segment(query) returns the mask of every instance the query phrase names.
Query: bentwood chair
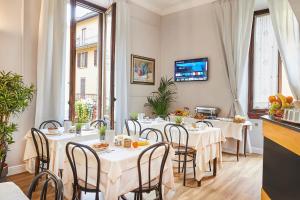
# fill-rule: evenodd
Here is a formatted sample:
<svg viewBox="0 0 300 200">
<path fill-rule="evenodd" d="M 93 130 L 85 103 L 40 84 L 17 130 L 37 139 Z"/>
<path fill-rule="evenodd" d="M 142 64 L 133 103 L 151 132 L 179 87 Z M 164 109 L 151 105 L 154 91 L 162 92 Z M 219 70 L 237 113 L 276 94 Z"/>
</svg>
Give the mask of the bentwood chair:
<svg viewBox="0 0 300 200">
<path fill-rule="evenodd" d="M 37 155 L 35 167 L 35 175 L 36 175 L 40 172 L 47 170 L 49 170 L 50 155 L 49 154 L 49 143 L 47 137 L 39 130 L 35 128 L 32 128 L 31 131 L 32 136 L 34 143 Z"/>
<path fill-rule="evenodd" d="M 130 135 L 131 137 L 131 133 L 133 133 L 135 135 L 139 134 L 139 136 L 142 130 L 141 124 L 136 120 L 130 119 L 126 120 L 125 121 L 126 130 L 129 137 Z M 134 132 L 130 130 L 129 126 L 131 125 L 132 124 L 134 128 Z"/>
<path fill-rule="evenodd" d="M 49 120 L 42 122 L 39 127 L 39 129 L 53 128 L 57 128 L 62 127 L 62 124 L 59 122 L 55 120 Z"/>
<path fill-rule="evenodd" d="M 96 152 L 90 147 L 89 146 L 73 142 L 69 142 L 66 146 L 66 151 L 67 157 L 71 167 L 73 175 L 73 191 L 72 200 L 78 199 L 80 200 L 81 198 L 81 192 L 95 193 L 95 200 L 99 200 L 99 192 L 101 192 L 99 187 L 100 181 L 100 160 Z M 89 174 L 89 167 L 88 154 L 92 156 L 96 162 L 96 170 L 97 168 L 96 175 L 96 186 L 89 184 L 87 181 Z M 84 160 L 84 161 L 82 165 L 81 165 L 83 169 L 82 169 L 85 173 L 85 177 L 80 177 L 78 176 L 79 172 L 77 171 L 78 167 L 76 163 L 76 158 L 78 159 L 82 156 Z M 75 152 L 77 152 L 76 154 L 75 156 Z"/>
<path fill-rule="evenodd" d="M 178 172 L 179 174 L 181 170 L 181 163 L 183 163 L 183 174 L 184 172 L 183 184 L 185 187 L 186 183 L 186 175 L 187 163 L 189 162 L 193 162 L 193 166 L 192 164 L 193 169 L 194 179 L 196 178 L 196 174 L 195 170 L 196 162 L 195 164 L 196 158 L 196 150 L 193 148 L 188 146 L 189 138 L 189 134 L 187 130 L 184 126 L 170 123 L 171 124 L 166 124 L 164 128 L 164 132 L 166 140 L 171 144 L 175 151 L 175 155 L 177 155 L 179 159 L 175 159 L 172 161 L 178 162 Z M 183 160 L 181 160 L 182 155 L 183 156 Z"/>
<path fill-rule="evenodd" d="M 107 124 L 104 120 L 100 119 L 98 119 L 96 120 L 92 122 L 91 122 L 90 126 L 93 127 L 98 128 L 102 126 L 107 126 Z"/>
<path fill-rule="evenodd" d="M 29 188 L 27 196 L 30 199 L 32 199 L 33 193 L 40 180 L 44 179 L 43 177 L 45 177 L 45 181 L 44 180 L 41 189 L 42 187 L 42 189 L 40 193 L 40 200 L 47 200 L 48 185 L 49 186 L 54 188 L 55 197 L 54 200 L 62 200 L 64 199 L 63 190 L 63 183 L 61 179 L 54 174 L 48 170 L 45 171 L 41 172 L 36 176 L 34 178 Z"/>
<path fill-rule="evenodd" d="M 162 132 L 160 130 L 152 128 L 145 128 L 147 129 L 143 129 L 140 134 L 140 137 L 148 140 L 153 138 L 157 139 L 154 141 L 158 142 L 161 141 L 159 142 L 164 142 L 164 140 Z"/>
<path fill-rule="evenodd" d="M 161 142 L 150 146 L 142 151 L 139 156 L 137 161 L 138 173 L 139 183 L 139 187 L 132 191 L 134 194 L 134 200 L 142 200 L 143 198 L 143 193 L 149 193 L 153 191 L 157 192 L 156 193 L 156 199 L 162 200 L 163 199 L 162 190 L 162 181 L 164 170 L 165 164 L 169 153 L 170 145 L 167 143 Z M 163 153 L 161 160 L 160 165 L 156 166 L 152 165 L 152 159 L 153 155 L 161 149 Z M 153 170 L 159 166 L 159 176 L 157 177 L 153 177 Z M 148 173 L 143 175 L 144 179 L 142 178 L 142 174 L 147 171 Z M 144 163 L 146 159 L 149 162 L 145 165 Z M 142 180 L 147 181 L 146 183 L 142 182 L 144 181 Z"/>
<path fill-rule="evenodd" d="M 213 127 L 213 125 L 210 121 L 206 121 L 205 120 L 201 121 L 197 121 L 196 123 L 203 123 L 207 125 L 209 127 Z"/>
</svg>

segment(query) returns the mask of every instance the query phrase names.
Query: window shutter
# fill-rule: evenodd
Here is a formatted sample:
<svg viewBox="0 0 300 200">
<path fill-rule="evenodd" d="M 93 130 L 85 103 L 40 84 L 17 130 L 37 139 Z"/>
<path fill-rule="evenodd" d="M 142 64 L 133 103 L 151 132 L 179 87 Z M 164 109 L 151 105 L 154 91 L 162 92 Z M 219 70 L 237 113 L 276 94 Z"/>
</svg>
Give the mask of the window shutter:
<svg viewBox="0 0 300 200">
<path fill-rule="evenodd" d="M 94 66 L 97 66 L 97 50 L 94 50 Z"/>
<path fill-rule="evenodd" d="M 87 68 L 88 64 L 88 52 L 86 52 L 84 53 L 85 57 L 84 55 L 85 58 L 84 63 L 84 67 Z"/>
<path fill-rule="evenodd" d="M 81 53 L 77 53 L 77 67 L 80 68 L 81 66 Z"/>
</svg>

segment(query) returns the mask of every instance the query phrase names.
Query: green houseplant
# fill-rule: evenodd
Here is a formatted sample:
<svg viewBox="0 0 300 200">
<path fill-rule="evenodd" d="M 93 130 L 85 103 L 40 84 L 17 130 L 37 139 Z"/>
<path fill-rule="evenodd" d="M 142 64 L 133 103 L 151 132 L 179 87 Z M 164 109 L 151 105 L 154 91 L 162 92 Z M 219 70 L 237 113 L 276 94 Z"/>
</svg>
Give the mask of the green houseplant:
<svg viewBox="0 0 300 200">
<path fill-rule="evenodd" d="M 169 113 L 169 109 L 171 105 L 171 104 L 175 99 L 176 90 L 175 83 L 172 79 L 173 78 L 168 79 L 167 77 L 162 77 L 160 81 L 160 84 L 157 91 L 153 92 L 153 96 L 147 97 L 147 101 L 146 106 L 148 106 L 152 109 L 154 114 L 159 117 L 163 118 L 167 117 Z"/>
<path fill-rule="evenodd" d="M 2 175 L 3 168 L 6 164 L 5 163 L 6 156 L 8 149 L 8 145 L 14 143 L 13 136 L 13 132 L 17 131 L 17 124 L 10 121 L 11 117 L 19 114 L 24 111 L 31 101 L 35 90 L 33 85 L 26 85 L 23 81 L 23 77 L 15 73 L 11 72 L 0 71 L 0 175 Z"/>
<path fill-rule="evenodd" d="M 105 135 L 107 127 L 102 125 L 102 126 L 99 127 L 99 130 L 100 140 L 105 140 Z"/>
</svg>

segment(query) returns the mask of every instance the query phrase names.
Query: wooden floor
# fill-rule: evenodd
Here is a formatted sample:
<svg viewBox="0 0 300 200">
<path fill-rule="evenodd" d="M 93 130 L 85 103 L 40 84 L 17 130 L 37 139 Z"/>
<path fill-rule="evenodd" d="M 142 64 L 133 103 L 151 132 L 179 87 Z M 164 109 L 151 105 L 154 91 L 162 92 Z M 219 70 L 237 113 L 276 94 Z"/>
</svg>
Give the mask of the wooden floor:
<svg viewBox="0 0 300 200">
<path fill-rule="evenodd" d="M 189 200 L 191 199 L 196 200 L 260 200 L 260 191 L 262 179 L 262 156 L 253 154 L 246 157 L 248 158 L 241 157 L 239 162 L 236 161 L 236 157 L 232 155 L 223 154 L 223 160 L 222 167 L 219 166 L 218 171 L 217 177 L 213 178 L 208 178 L 202 181 L 202 186 L 197 188 L 193 181 L 189 181 L 189 187 L 182 187 L 182 178 L 175 175 L 176 185 L 176 192 L 172 199 Z M 31 181 L 33 176 L 28 173 L 23 173 L 9 177 L 10 180 L 14 182 L 26 193 Z M 128 196 L 130 200 L 132 196 Z M 148 197 L 147 199 L 152 199 Z"/>
</svg>

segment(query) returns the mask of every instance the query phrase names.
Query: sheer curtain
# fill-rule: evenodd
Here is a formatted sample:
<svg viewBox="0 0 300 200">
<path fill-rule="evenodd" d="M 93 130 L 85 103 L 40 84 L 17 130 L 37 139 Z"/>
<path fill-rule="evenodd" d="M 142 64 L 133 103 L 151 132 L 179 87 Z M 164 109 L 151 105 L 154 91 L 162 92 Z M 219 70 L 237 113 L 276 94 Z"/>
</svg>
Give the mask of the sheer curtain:
<svg viewBox="0 0 300 200">
<path fill-rule="evenodd" d="M 294 13 L 289 4 L 288 0 L 268 0 L 269 6 L 273 27 L 275 34 L 279 50 L 284 63 L 284 67 L 286 67 L 287 76 L 291 90 L 295 98 L 298 100 L 300 99 L 300 45 L 299 24 Z"/>
<path fill-rule="evenodd" d="M 64 117 L 64 100 L 65 58 L 67 21 L 66 14 L 67 16 L 67 0 L 42 0 L 41 5 L 40 17 L 39 24 L 38 45 L 37 70 L 37 82 L 36 86 L 37 90 L 35 124 L 37 128 L 42 121 L 52 119 L 63 121 Z"/>
<path fill-rule="evenodd" d="M 241 100 L 243 96 L 242 92 L 248 92 L 244 89 L 242 82 L 246 79 L 246 75 L 245 71 L 246 67 L 249 48 L 250 42 L 252 23 L 253 19 L 254 5 L 254 0 L 219 0 L 214 3 L 215 11 L 217 22 L 217 24 L 223 49 L 222 50 L 224 56 L 226 69 L 231 91 L 233 100 L 232 105 L 231 114 L 239 114 L 243 115 L 246 113 L 243 109 L 241 104 Z"/>
<path fill-rule="evenodd" d="M 125 118 L 128 118 L 128 82 L 127 78 L 129 75 L 129 16 L 129 5 L 127 0 L 116 0 L 116 42 L 115 73 L 115 91 L 116 95 L 115 110 L 115 114 L 116 126 L 115 128 L 118 133 L 121 133 L 123 128 Z"/>
</svg>

